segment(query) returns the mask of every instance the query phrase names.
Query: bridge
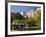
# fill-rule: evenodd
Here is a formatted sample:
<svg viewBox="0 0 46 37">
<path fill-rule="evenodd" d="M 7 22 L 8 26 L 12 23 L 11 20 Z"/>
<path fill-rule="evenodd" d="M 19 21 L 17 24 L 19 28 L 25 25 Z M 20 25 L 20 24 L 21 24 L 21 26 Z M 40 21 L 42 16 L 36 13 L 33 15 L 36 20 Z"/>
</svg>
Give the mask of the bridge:
<svg viewBox="0 0 46 37">
<path fill-rule="evenodd" d="M 11 24 L 11 30 L 15 30 L 22 31 L 34 30 L 36 30 L 34 29 L 38 30 L 36 29 L 40 27 L 28 27 L 28 24 L 24 24 L 23 22 L 23 24 L 19 23 L 20 24 Z"/>
</svg>

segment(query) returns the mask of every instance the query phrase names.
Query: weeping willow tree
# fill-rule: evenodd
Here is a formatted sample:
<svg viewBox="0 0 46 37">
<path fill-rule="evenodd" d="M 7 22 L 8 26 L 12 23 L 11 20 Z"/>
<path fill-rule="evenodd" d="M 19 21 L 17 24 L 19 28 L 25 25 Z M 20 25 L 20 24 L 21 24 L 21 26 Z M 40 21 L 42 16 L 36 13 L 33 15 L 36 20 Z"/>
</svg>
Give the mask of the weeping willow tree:
<svg viewBox="0 0 46 37">
<path fill-rule="evenodd" d="M 36 12 L 34 16 L 35 17 L 30 17 L 27 23 L 28 23 L 28 27 L 35 27 L 33 26 L 38 27 L 36 26 L 40 27 L 41 23 L 41 10 L 36 10 Z"/>
<path fill-rule="evenodd" d="M 35 17 L 34 18 L 38 26 L 39 25 L 41 24 L 41 10 L 37 10 L 35 14 Z"/>
<path fill-rule="evenodd" d="M 36 29 L 41 29 L 41 10 L 36 10 L 35 17 L 34 15 L 35 25 L 37 25 L 38 28 Z"/>
</svg>

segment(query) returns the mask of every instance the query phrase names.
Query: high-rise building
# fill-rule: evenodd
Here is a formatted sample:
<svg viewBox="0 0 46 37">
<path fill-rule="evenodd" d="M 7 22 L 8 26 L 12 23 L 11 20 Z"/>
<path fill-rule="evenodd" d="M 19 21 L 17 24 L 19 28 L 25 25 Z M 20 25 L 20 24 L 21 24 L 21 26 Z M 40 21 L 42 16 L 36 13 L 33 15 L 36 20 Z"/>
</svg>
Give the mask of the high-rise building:
<svg viewBox="0 0 46 37">
<path fill-rule="evenodd" d="M 23 14 L 26 18 L 26 16 L 30 17 L 30 16 L 34 17 L 34 10 L 30 10 L 30 11 Z"/>
</svg>

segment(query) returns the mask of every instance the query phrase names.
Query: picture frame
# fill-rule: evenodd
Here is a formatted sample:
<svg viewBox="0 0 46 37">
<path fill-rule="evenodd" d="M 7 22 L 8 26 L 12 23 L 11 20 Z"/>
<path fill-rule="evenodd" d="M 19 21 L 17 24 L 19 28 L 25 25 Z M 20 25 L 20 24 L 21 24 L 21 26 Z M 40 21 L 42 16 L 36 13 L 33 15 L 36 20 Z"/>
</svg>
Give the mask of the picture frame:
<svg viewBox="0 0 46 37">
<path fill-rule="evenodd" d="M 25 35 L 41 35 L 41 34 L 45 34 L 45 3 L 44 2 L 27 2 L 27 1 L 8 1 L 5 3 L 5 36 L 25 36 Z M 41 24 L 41 31 L 38 31 L 38 32 L 37 31 L 30 31 L 30 30 L 29 31 L 28 30 L 27 31 L 22 31 L 20 30 L 20 31 L 16 31 L 14 32 L 14 31 L 9 31 L 10 28 L 10 26 L 9 26 L 10 24 L 9 25 L 10 21 L 9 20 L 11 19 L 9 17 L 10 17 L 10 12 L 12 12 L 12 10 L 14 11 L 16 9 L 17 12 L 17 9 L 16 8 L 18 7 L 15 8 L 15 9 L 13 8 L 10 5 L 12 5 L 14 7 L 13 5 L 15 5 L 15 6 L 17 5 L 17 6 L 24 6 L 23 8 L 25 8 L 25 6 L 36 6 L 37 7 L 37 6 L 41 8 L 41 17 L 40 17 L 41 18 L 41 23 L 40 24 Z M 19 9 L 24 11 L 24 10 L 19 8 Z M 10 10 L 11 7 L 11 10 Z M 18 11 L 20 11 L 18 10 Z M 26 9 L 25 9 L 26 10 Z M 16 33 L 16 34 L 15 34 Z"/>
</svg>

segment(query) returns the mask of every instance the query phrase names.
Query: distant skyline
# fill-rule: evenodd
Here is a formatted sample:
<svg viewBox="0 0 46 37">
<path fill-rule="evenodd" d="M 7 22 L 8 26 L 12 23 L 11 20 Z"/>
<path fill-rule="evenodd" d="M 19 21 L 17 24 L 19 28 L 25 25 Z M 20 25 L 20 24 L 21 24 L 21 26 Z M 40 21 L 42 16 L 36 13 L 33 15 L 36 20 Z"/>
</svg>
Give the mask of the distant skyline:
<svg viewBox="0 0 46 37">
<path fill-rule="evenodd" d="M 41 7 L 36 6 L 23 6 L 11 5 L 10 8 L 11 12 L 29 12 L 30 11 L 31 13 L 32 10 L 36 10 L 36 9 Z"/>
</svg>

